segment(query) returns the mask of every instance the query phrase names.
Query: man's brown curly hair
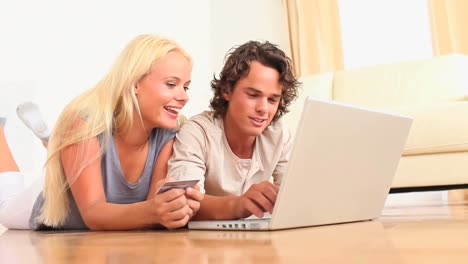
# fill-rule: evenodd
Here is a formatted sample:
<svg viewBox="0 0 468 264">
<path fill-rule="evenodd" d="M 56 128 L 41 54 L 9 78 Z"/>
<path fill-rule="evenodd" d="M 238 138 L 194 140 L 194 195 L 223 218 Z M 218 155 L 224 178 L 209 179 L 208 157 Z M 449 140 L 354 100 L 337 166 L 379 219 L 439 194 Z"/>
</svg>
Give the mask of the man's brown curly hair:
<svg viewBox="0 0 468 264">
<path fill-rule="evenodd" d="M 227 113 L 228 101 L 223 97 L 223 93 L 231 93 L 238 80 L 248 75 L 250 68 L 251 61 L 257 61 L 263 65 L 277 70 L 280 76 L 279 81 L 282 88 L 281 97 L 277 111 L 272 121 L 276 121 L 282 116 L 288 112 L 289 105 L 297 98 L 298 88 L 300 83 L 295 76 L 290 58 L 280 49 L 275 45 L 267 41 L 262 43 L 258 41 L 250 41 L 242 45 L 232 48 L 227 55 L 226 61 L 218 79 L 215 76 L 211 83 L 211 87 L 214 93 L 213 97 L 210 104 L 215 116 L 223 116 Z"/>
</svg>

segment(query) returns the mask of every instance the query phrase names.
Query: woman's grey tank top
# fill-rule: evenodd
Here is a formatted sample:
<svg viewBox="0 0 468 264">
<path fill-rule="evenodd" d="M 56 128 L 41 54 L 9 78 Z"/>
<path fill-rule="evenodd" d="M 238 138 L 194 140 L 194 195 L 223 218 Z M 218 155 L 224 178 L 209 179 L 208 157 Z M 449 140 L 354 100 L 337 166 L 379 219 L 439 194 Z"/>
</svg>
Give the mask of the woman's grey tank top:
<svg viewBox="0 0 468 264">
<path fill-rule="evenodd" d="M 107 202 L 118 204 L 127 204 L 139 202 L 146 200 L 150 185 L 155 162 L 161 149 L 167 142 L 175 137 L 175 129 L 154 128 L 149 138 L 149 144 L 148 153 L 144 169 L 142 175 L 136 183 L 132 183 L 126 180 L 123 173 L 116 148 L 115 142 L 113 136 L 110 140 L 108 148 L 102 157 L 101 164 L 101 173 L 104 190 Z M 67 192 L 69 198 L 70 206 L 69 214 L 64 224 L 57 228 L 51 228 L 37 221 L 38 216 L 44 203 L 44 199 L 41 191 L 35 203 L 30 218 L 29 223 L 32 230 L 48 230 L 52 229 L 67 230 L 84 230 L 88 229 L 84 223 L 69 188 Z"/>
</svg>

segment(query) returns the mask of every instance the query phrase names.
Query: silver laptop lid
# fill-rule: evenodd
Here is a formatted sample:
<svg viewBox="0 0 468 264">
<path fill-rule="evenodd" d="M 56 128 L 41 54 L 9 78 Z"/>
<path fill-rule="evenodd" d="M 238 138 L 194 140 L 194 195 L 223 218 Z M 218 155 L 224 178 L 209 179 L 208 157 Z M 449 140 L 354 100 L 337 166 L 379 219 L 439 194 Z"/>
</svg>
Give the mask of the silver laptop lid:
<svg viewBox="0 0 468 264">
<path fill-rule="evenodd" d="M 295 137 L 287 175 L 283 179 L 271 222 L 271 229 L 277 229 L 348 222 L 377 218 L 380 214 L 391 185 L 412 122 L 411 118 L 371 110 L 332 101 L 314 99 L 309 97 L 306 101 Z"/>
</svg>

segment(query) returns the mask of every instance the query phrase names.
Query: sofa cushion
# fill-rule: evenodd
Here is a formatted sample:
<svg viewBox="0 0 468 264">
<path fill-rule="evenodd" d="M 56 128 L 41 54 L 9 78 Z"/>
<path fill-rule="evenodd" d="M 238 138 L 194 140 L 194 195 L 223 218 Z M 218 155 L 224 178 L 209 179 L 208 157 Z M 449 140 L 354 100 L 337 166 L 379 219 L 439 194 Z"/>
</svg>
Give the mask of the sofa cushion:
<svg viewBox="0 0 468 264">
<path fill-rule="evenodd" d="M 435 104 L 426 107 L 422 106 L 395 107 L 393 110 L 405 115 L 412 116 L 414 120 L 403 152 L 403 156 L 426 154 L 455 152 L 462 151 L 468 151 L 468 102 L 464 101 L 458 101 Z"/>
</svg>

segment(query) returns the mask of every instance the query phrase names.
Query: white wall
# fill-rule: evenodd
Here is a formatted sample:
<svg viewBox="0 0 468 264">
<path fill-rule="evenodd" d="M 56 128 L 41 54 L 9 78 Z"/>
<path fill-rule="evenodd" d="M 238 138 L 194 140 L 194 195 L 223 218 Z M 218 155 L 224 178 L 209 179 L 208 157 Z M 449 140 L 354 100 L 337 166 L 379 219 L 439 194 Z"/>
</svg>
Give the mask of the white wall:
<svg viewBox="0 0 468 264">
<path fill-rule="evenodd" d="M 287 32 L 286 16 L 283 4 L 283 0 L 210 0 L 211 5 L 213 48 L 212 62 L 217 76 L 223 65 L 225 55 L 230 48 L 244 43 L 249 40 L 267 40 L 276 44 L 289 55 L 289 46 Z"/>
<path fill-rule="evenodd" d="M 45 152 L 40 143 L 17 119 L 13 110 L 19 101 L 33 100 L 40 105 L 48 123 L 52 126 L 65 105 L 75 96 L 94 85 L 107 71 L 126 43 L 138 34 L 147 33 L 156 33 L 175 39 L 188 50 L 195 62 L 192 74 L 192 84 L 189 94 L 191 99 L 184 112 L 188 117 L 207 108 L 208 100 L 206 91 L 213 71 L 211 61 L 210 2 L 206 0 L 191 1 L 187 0 L 168 1 L 160 0 L 98 0 L 67 1 L 51 0 L 36 1 L 32 0 L 1 0 L 0 8 L 0 111 L 8 111 L 9 117 L 6 128 L 7 138 L 21 169 L 29 178 L 38 174 L 45 159 Z"/>
<path fill-rule="evenodd" d="M 416 59 L 428 58 L 432 58 L 432 46 L 430 28 L 430 23 L 428 5 L 429 1 L 425 0 L 400 0 L 384 1 L 362 0 L 339 0 L 339 6 L 345 69 L 349 69 L 373 65 L 383 64 Z"/>
</svg>

